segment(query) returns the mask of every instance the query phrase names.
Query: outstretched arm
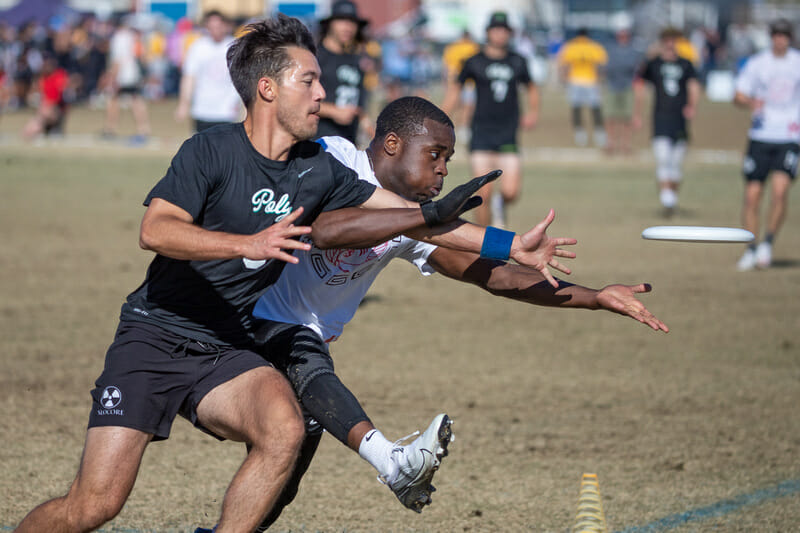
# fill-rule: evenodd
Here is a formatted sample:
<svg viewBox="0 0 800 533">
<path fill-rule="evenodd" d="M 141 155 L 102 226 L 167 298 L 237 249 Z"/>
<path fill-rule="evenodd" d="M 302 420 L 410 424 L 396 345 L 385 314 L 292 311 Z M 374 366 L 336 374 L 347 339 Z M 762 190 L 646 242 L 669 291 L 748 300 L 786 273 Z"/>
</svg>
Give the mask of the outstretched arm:
<svg viewBox="0 0 800 533">
<path fill-rule="evenodd" d="M 428 261 L 435 270 L 450 278 L 474 284 L 497 296 L 501 296 L 536 305 L 573 308 L 603 309 L 630 317 L 656 330 L 668 332 L 668 327 L 645 308 L 643 304 L 636 298 L 636 294 L 648 292 L 652 289 L 649 284 L 627 285 L 610 285 L 598 290 L 562 282 L 557 289 L 548 283 L 541 272 L 524 266 L 483 259 L 474 254 L 439 248 L 429 256 Z"/>
<path fill-rule="evenodd" d="M 312 239 L 318 248 L 367 248 L 389 240 L 401 234 L 442 247 L 460 251 L 481 253 L 486 235 L 486 228 L 457 219 L 432 227 L 426 225 L 419 207 L 403 207 L 416 205 L 382 189 L 378 189 L 366 205 L 370 207 L 391 207 L 375 209 L 347 208 L 321 213 L 313 223 Z M 543 221 L 524 234 L 514 235 L 509 251 L 509 258 L 540 271 L 550 284 L 557 288 L 558 282 L 550 272 L 548 266 L 570 275 L 571 270 L 558 261 L 557 257 L 574 258 L 575 253 L 559 248 L 566 245 L 575 245 L 577 240 L 569 238 L 551 238 L 545 233 L 555 216 L 552 208 Z M 374 200 L 377 195 L 384 198 L 385 203 Z"/>
</svg>

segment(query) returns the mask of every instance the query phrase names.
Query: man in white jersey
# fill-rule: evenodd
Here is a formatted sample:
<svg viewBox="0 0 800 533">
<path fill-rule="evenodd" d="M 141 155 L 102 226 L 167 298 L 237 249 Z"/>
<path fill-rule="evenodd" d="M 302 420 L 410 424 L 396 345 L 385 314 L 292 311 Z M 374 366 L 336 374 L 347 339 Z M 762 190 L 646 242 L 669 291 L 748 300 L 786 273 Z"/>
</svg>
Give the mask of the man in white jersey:
<svg viewBox="0 0 800 533">
<path fill-rule="evenodd" d="M 758 244 L 750 244 L 736 266 L 741 271 L 770 267 L 772 260 L 772 244 L 785 219 L 790 186 L 795 177 L 800 149 L 800 51 L 790 47 L 792 38 L 792 24 L 784 18 L 770 24 L 771 47 L 749 59 L 736 80 L 735 104 L 751 110 L 752 120 L 748 134 L 749 143 L 742 170 L 746 180 L 742 213 L 743 226 L 758 236 L 759 228 L 759 208 L 765 182 L 770 176 L 772 193 L 764 239 Z"/>
<path fill-rule="evenodd" d="M 205 16 L 206 34 L 193 43 L 189 49 L 183 66 L 178 105 L 175 114 L 177 120 L 184 121 L 191 115 L 195 133 L 215 125 L 236 122 L 242 113 L 241 101 L 234 87 L 228 70 L 226 54 L 233 40 L 230 23 L 220 11 L 210 11 Z"/>
<path fill-rule="evenodd" d="M 360 249 L 334 250 L 313 246 L 296 265 L 287 265 L 278 281 L 256 302 L 254 317 L 264 320 L 255 338 L 265 346 L 271 362 L 286 372 L 306 413 L 308 433 L 293 477 L 279 503 L 261 527 L 268 528 L 294 496 L 319 442 L 322 427 L 369 462 L 379 472 L 379 478 L 391 488 L 403 504 L 418 512 L 430 502 L 431 479 L 446 451 L 451 433 L 448 415 L 439 414 L 420 437 L 405 447 L 387 440 L 371 423 L 356 399 L 334 373 L 327 345 L 341 334 L 376 277 L 392 258 L 400 257 L 414 264 L 424 276 L 437 272 L 454 279 L 478 285 L 493 294 L 541 305 L 610 310 L 633 318 L 656 330 L 669 330 L 635 298 L 635 294 L 650 291 L 649 285 L 611 285 L 599 291 L 562 282 L 553 286 L 539 270 L 489 258 L 487 253 L 477 254 L 438 247 L 400 235 L 392 240 Z M 420 97 L 404 97 L 389 104 L 379 115 L 375 137 L 366 151 L 361 151 L 341 137 L 323 137 L 319 142 L 342 163 L 358 172 L 360 178 L 413 201 L 427 200 L 440 192 L 455 142 L 453 123 L 439 108 Z M 534 230 L 542 234 L 554 217 L 552 212 Z M 333 219 L 327 217 L 324 226 L 329 228 Z"/>
</svg>

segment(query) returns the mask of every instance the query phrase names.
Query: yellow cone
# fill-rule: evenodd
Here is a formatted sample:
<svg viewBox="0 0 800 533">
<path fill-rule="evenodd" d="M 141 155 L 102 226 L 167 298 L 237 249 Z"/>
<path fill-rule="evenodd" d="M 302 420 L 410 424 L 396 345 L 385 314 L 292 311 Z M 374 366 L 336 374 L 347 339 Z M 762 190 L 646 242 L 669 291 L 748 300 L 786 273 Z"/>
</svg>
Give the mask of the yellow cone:
<svg viewBox="0 0 800 533">
<path fill-rule="evenodd" d="M 572 533 L 607 533 L 606 522 L 600 494 L 598 476 L 593 473 L 583 473 L 574 526 L 571 528 Z"/>
</svg>

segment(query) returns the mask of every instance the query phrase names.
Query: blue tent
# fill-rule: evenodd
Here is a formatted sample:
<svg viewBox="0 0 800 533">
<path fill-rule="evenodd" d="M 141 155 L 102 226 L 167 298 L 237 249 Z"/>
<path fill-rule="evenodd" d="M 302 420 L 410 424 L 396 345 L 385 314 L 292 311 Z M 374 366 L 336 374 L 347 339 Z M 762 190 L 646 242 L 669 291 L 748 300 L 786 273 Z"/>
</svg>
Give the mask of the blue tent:
<svg viewBox="0 0 800 533">
<path fill-rule="evenodd" d="M 14 6 L 6 10 L 0 12 L 0 21 L 3 21 L 10 25 L 18 27 L 29 21 L 34 20 L 42 24 L 46 24 L 54 17 L 64 17 L 75 14 L 77 12 L 66 5 L 65 0 L 21 0 Z"/>
</svg>

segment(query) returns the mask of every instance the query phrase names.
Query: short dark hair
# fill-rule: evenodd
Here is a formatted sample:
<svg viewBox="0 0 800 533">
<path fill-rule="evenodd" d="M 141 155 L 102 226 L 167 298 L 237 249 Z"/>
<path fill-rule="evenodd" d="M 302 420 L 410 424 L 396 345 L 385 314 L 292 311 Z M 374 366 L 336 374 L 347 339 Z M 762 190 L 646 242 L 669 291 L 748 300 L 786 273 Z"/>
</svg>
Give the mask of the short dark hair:
<svg viewBox="0 0 800 533">
<path fill-rule="evenodd" d="M 228 23 L 229 21 L 228 17 L 218 10 L 214 9 L 204 13 L 203 17 L 203 21 L 206 22 L 213 17 L 217 17 L 224 21 L 224 22 Z"/>
<path fill-rule="evenodd" d="M 424 134 L 424 122 L 426 118 L 454 129 L 453 122 L 444 111 L 426 99 L 414 96 L 410 96 L 397 99 L 388 104 L 380 113 L 377 120 L 375 138 L 380 139 L 384 138 L 388 133 L 393 132 L 403 139 L 416 135 Z"/>
<path fill-rule="evenodd" d="M 669 27 L 662 29 L 659 35 L 660 40 L 674 39 L 678 39 L 683 37 L 683 32 L 679 29 L 675 27 Z"/>
<path fill-rule="evenodd" d="M 316 47 L 312 36 L 308 29 L 300 20 L 279 13 L 275 18 L 267 19 L 247 25 L 244 30 L 244 34 L 235 40 L 228 50 L 227 55 L 228 69 L 234 86 L 247 108 L 254 101 L 257 83 L 263 77 L 269 77 L 279 82 L 283 73 L 292 64 L 286 48 L 293 46 L 305 49 L 316 56 Z"/>
</svg>

